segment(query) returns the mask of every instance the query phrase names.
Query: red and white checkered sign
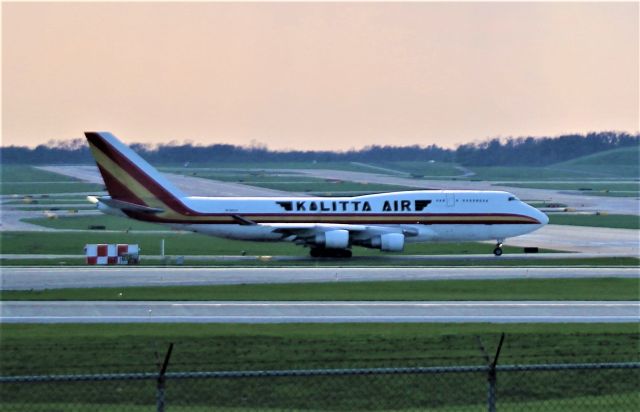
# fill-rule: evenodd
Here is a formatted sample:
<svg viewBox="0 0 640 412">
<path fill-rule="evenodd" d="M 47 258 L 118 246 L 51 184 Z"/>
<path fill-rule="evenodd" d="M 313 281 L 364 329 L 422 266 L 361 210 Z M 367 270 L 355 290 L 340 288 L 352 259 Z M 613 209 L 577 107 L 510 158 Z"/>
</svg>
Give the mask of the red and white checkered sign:
<svg viewBox="0 0 640 412">
<path fill-rule="evenodd" d="M 86 263 L 89 265 L 105 265 L 128 264 L 128 260 L 123 257 L 127 256 L 133 256 L 137 257 L 139 253 L 139 246 L 136 244 L 85 244 Z"/>
</svg>

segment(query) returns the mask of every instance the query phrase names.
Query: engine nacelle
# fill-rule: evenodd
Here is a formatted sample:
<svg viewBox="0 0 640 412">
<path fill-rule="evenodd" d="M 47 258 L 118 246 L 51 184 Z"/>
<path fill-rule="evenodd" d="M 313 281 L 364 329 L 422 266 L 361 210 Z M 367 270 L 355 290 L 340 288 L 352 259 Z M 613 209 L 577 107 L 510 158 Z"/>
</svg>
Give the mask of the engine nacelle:
<svg viewBox="0 0 640 412">
<path fill-rule="evenodd" d="M 380 247 L 381 251 L 394 252 L 399 252 L 403 250 L 405 241 L 405 235 L 398 233 L 387 233 L 389 234 L 384 234 L 380 236 Z"/>
<path fill-rule="evenodd" d="M 325 232 L 316 234 L 315 243 L 320 246 L 323 246 L 328 249 L 343 249 L 348 248 L 349 244 L 349 232 L 346 230 L 333 230 Z"/>
</svg>

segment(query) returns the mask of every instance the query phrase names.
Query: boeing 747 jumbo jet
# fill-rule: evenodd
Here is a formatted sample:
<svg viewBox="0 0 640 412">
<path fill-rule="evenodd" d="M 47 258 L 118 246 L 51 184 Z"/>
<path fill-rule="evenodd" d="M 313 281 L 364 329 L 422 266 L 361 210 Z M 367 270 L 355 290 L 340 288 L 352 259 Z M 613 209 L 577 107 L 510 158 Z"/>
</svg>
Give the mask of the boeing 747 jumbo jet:
<svg viewBox="0 0 640 412">
<path fill-rule="evenodd" d="M 173 228 L 233 239 L 257 241 L 287 241 L 309 247 L 311 257 L 350 257 L 353 246 L 379 249 L 386 252 L 398 252 L 403 250 L 405 243 L 496 240 L 494 255 L 502 255 L 502 243 L 507 238 L 530 233 L 548 223 L 548 218 L 545 214 L 521 201 L 511 193 L 496 191 L 472 191 L 426 190 L 385 193 L 351 197 L 202 197 L 185 195 L 149 164 L 109 132 L 86 132 L 86 137 L 110 196 L 89 198 L 102 212 L 165 225 Z"/>
</svg>

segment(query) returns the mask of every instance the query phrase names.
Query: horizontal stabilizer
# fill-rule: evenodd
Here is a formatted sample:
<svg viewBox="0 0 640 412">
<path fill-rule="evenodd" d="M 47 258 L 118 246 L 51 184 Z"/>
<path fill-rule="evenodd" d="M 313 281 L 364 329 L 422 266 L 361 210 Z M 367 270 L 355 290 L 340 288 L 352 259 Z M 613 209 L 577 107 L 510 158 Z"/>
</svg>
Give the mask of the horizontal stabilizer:
<svg viewBox="0 0 640 412">
<path fill-rule="evenodd" d="M 107 197 L 102 198 L 96 198 L 99 202 L 104 204 L 109 207 L 120 210 L 133 212 L 148 213 L 153 214 L 160 213 L 164 211 L 163 209 L 155 208 L 139 205 L 132 203 L 114 199 Z"/>
</svg>

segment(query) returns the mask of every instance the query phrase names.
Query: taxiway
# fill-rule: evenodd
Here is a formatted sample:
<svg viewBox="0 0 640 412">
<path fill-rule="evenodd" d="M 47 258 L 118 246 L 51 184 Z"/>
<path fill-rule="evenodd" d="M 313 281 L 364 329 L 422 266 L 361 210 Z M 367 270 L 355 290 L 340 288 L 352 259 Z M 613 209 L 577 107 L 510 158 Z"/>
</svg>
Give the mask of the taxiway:
<svg viewBox="0 0 640 412">
<path fill-rule="evenodd" d="M 164 268 L 144 267 L 2 267 L 1 290 L 34 290 L 68 288 L 111 287 L 212 285 L 262 283 L 337 282 L 372 281 L 383 281 L 489 279 L 527 279 L 616 277 L 631 278 L 639 278 L 639 269 L 626 267 L 595 268 L 583 267 L 572 268 L 516 267 L 426 267 L 422 268 L 400 267 L 352 267 L 334 268 L 328 267 L 254 268 L 168 267 Z"/>
<path fill-rule="evenodd" d="M 640 302 L 630 302 L 573 301 L 567 302 L 388 302 L 159 302 L 155 301 L 133 302 L 76 301 L 66 302 L 32 302 L 9 301 L 0 303 L 0 323 L 155 323 L 289 323 L 376 322 L 446 322 L 450 323 L 471 322 L 508 323 L 518 322 L 539 323 L 578 322 L 590 323 L 617 322 L 636 322 L 640 320 Z"/>
</svg>

